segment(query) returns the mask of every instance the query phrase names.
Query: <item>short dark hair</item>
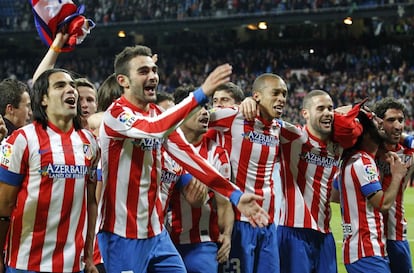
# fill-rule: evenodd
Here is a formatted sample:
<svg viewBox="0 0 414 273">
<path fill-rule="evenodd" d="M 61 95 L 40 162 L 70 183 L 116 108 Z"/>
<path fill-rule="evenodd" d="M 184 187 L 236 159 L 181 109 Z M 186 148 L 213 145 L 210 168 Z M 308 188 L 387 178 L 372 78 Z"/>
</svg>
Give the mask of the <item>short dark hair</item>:
<svg viewBox="0 0 414 273">
<path fill-rule="evenodd" d="M 303 101 L 302 105 L 302 109 L 308 109 L 310 107 L 310 103 L 312 98 L 318 96 L 326 96 L 326 95 L 330 96 L 326 91 L 322 90 L 313 90 L 311 91 L 305 95 Z"/>
<path fill-rule="evenodd" d="M 75 78 L 75 84 L 76 88 L 82 86 L 92 88 L 96 93 L 96 88 L 94 84 L 87 79 L 87 78 L 82 77 L 80 78 Z"/>
<path fill-rule="evenodd" d="M 163 101 L 168 100 L 175 102 L 175 100 L 173 94 L 165 92 L 159 92 L 158 94 L 157 92 L 157 97 L 156 104 L 157 104 Z"/>
<path fill-rule="evenodd" d="M 10 78 L 9 78 L 2 80 L 0 83 L 0 114 L 4 116 L 6 111 L 6 105 L 11 104 L 14 108 L 18 108 L 22 98 L 22 96 L 24 92 L 28 92 L 29 94 L 29 89 L 28 85 L 18 80 Z"/>
<path fill-rule="evenodd" d="M 404 104 L 392 97 L 386 97 L 376 102 L 373 107 L 373 111 L 379 118 L 383 119 L 385 115 L 385 112 L 389 109 L 394 109 L 401 110 L 406 118 L 407 114 L 407 110 Z"/>
<path fill-rule="evenodd" d="M 240 104 L 245 98 L 245 96 L 243 90 L 237 85 L 231 82 L 227 82 L 218 86 L 214 91 L 213 93 L 213 97 L 216 91 L 225 91 L 230 94 L 237 104 Z"/>
<path fill-rule="evenodd" d="M 106 111 L 108 107 L 112 104 L 112 102 L 118 98 L 123 94 L 123 90 L 122 88 L 117 81 L 115 74 L 116 73 L 113 73 L 104 80 L 104 81 L 98 89 L 97 96 L 97 111 Z"/>
<path fill-rule="evenodd" d="M 115 75 L 120 75 L 120 74 L 124 75 L 129 76 L 129 61 L 137 56 L 147 56 L 152 57 L 152 52 L 150 48 L 142 45 L 135 45 L 137 46 L 129 47 L 125 47 L 124 50 L 115 56 L 114 67 Z"/>
<path fill-rule="evenodd" d="M 188 97 L 189 94 L 195 90 L 195 88 L 194 86 L 190 84 L 191 85 L 186 85 L 180 86 L 175 89 L 174 96 L 174 100 L 176 104 L 180 103 L 183 100 L 187 97 Z"/>
<path fill-rule="evenodd" d="M 52 68 L 54 69 L 49 69 L 43 72 L 36 80 L 33 85 L 32 93 L 30 92 L 31 101 L 33 112 L 33 119 L 41 124 L 44 129 L 46 129 L 48 124 L 48 118 L 46 112 L 46 106 L 42 105 L 43 97 L 48 95 L 49 83 L 49 79 L 50 75 L 60 72 L 66 73 L 70 75 L 73 80 L 73 74 L 67 70 L 59 68 Z M 73 118 L 73 122 L 75 130 L 78 130 L 82 128 L 80 117 L 81 110 L 79 101 L 78 99 L 77 108 L 77 115 Z"/>
</svg>

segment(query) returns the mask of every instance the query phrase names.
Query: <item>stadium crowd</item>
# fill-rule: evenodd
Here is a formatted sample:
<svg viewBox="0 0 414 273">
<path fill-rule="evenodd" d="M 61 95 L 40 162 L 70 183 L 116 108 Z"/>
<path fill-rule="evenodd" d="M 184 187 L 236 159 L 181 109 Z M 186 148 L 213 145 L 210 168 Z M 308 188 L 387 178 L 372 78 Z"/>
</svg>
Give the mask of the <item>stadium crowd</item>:
<svg viewBox="0 0 414 273">
<path fill-rule="evenodd" d="M 287 81 L 290 93 L 288 105 L 284 114 L 285 119 L 295 122 L 301 122 L 296 106 L 301 104 L 301 99 L 307 91 L 314 89 L 322 89 L 328 91 L 332 96 L 336 106 L 352 103 L 368 96 L 372 102 L 386 96 L 392 96 L 400 99 L 407 107 L 410 115 L 407 121 L 407 130 L 412 130 L 414 126 L 413 114 L 414 98 L 414 68 L 412 52 L 412 45 L 385 44 L 372 49 L 361 45 L 349 48 L 345 51 L 314 48 L 314 54 L 300 46 L 287 49 L 263 48 L 259 49 L 237 48 L 211 48 L 204 50 L 189 52 L 182 56 L 176 53 L 166 54 L 159 51 L 160 82 L 159 91 L 173 92 L 176 87 L 185 84 L 193 84 L 197 86 L 209 71 L 220 63 L 225 62 L 231 63 L 233 67 L 232 81 L 240 86 L 248 96 L 251 89 L 251 84 L 257 75 L 267 72 L 275 73 L 284 77 Z M 112 73 L 112 55 L 105 58 L 86 58 L 78 56 L 74 53 L 63 53 L 58 62 L 58 65 L 86 76 L 98 87 L 108 75 Z M 4 58 L 0 64 L 0 78 L 12 77 L 30 83 L 34 67 L 30 64 L 38 62 L 34 57 L 28 58 Z"/>
<path fill-rule="evenodd" d="M 272 12 L 277 13 L 283 12 L 308 11 L 317 11 L 341 8 L 351 9 L 375 7 L 384 7 L 401 3 L 405 3 L 408 1 L 377 0 L 368 0 L 350 1 L 342 0 L 334 1 L 314 0 L 304 1 L 291 0 L 275 1 L 268 0 L 258 1 L 250 1 L 203 0 L 166 0 L 158 1 L 136 0 L 92 0 L 94 1 L 79 0 L 74 3 L 84 4 L 86 9 L 84 14 L 88 17 L 93 18 L 96 23 L 109 24 L 123 22 L 131 22 L 145 20 L 180 20 L 188 18 L 207 17 L 219 17 L 246 14 L 260 14 Z M 11 31 L 30 30 L 35 28 L 32 22 L 31 9 L 29 1 L 23 0 L 4 0 L 0 2 L 0 30 L 5 31 Z"/>
<path fill-rule="evenodd" d="M 302 250 L 296 246 L 318 245 L 323 241 L 321 255 L 314 261 L 324 261 L 318 266 L 336 271 L 337 261 L 334 242 L 329 226 L 330 213 L 329 202 L 344 202 L 343 191 L 331 192 L 333 183 L 345 184 L 344 169 L 339 170 L 339 161 L 362 151 L 371 157 L 378 151 L 380 140 L 379 130 L 388 130 L 388 150 L 403 137 L 410 148 L 406 149 L 411 159 L 414 138 L 396 131 L 395 123 L 406 132 L 414 133 L 414 44 L 410 41 L 387 39 L 372 36 L 365 40 L 336 41 L 334 47 L 315 42 L 310 45 L 247 42 L 243 44 L 232 43 L 202 44 L 196 47 L 163 47 L 151 49 L 141 45 L 128 45 L 119 54 L 118 45 L 93 49 L 94 53 L 89 55 L 77 48 L 71 53 L 61 52 L 68 34 L 58 33 L 41 61 L 35 50 L 29 50 L 23 55 L 3 54 L 0 63 L 0 78 L 13 88 L 14 79 L 27 83 L 27 87 L 21 90 L 23 101 L 16 106 L 9 104 L 2 116 L 10 125 L 14 117 L 11 112 L 24 108 L 17 114 L 25 121 L 36 121 L 28 125 L 11 124 L 15 132 L 2 143 L 2 151 L 11 146 L 19 152 L 1 154 L 0 197 L 7 197 L 7 202 L 0 202 L 0 221 L 13 223 L 9 226 L 2 225 L 0 241 L 3 245 L 8 235 L 14 243 L 20 228 L 9 204 L 25 198 L 26 189 L 20 190 L 21 177 L 27 174 L 20 164 L 34 170 L 49 160 L 49 170 L 32 172 L 28 186 L 48 175 L 49 180 L 82 178 L 79 188 L 87 186 L 87 195 L 83 192 L 72 206 L 63 206 L 61 215 L 82 213 L 77 230 L 67 224 L 44 224 L 44 231 L 52 239 L 55 227 L 65 226 L 77 236 L 87 229 L 85 240 L 74 240 L 78 254 L 68 251 L 63 254 L 76 260 L 85 247 L 85 272 L 96 273 L 104 260 L 107 272 L 121 272 L 126 263 L 131 272 L 162 272 L 163 267 L 175 272 L 187 272 L 182 261 L 163 227 L 165 213 L 180 230 L 177 219 L 187 224 L 182 208 L 166 206 L 170 197 L 179 205 L 179 198 L 191 205 L 198 202 L 210 210 L 207 200 L 215 193 L 198 189 L 199 197 L 192 197 L 188 187 L 200 187 L 199 180 L 230 200 L 213 199 L 217 204 L 217 225 L 235 247 L 224 252 L 222 261 L 242 261 L 243 273 L 251 265 L 248 238 L 260 230 L 272 248 L 260 264 L 273 272 L 304 272 L 294 263 Z M 88 2 L 88 11 L 99 23 L 208 16 L 232 13 L 321 8 L 348 5 L 347 1 L 182 1 L 96 0 Z M 399 194 L 398 207 L 402 202 L 402 183 L 413 177 L 407 174 L 407 166 L 396 156 L 393 162 L 385 161 L 382 165 L 391 182 L 382 188 L 375 170 L 366 177 L 361 175 L 375 165 L 374 159 L 358 172 L 358 182 L 377 185 L 360 202 L 370 202 L 367 211 L 379 219 L 381 210 L 388 211 Z M 5 244 L 12 249 L 7 268 L 26 268 L 32 272 L 81 272 L 81 263 L 71 262 L 22 262 L 18 259 L 31 255 L 24 244 Z M 215 93 L 227 89 L 229 80 L 233 91 L 248 96 L 240 108 L 216 108 L 208 113 L 209 100 L 214 107 Z M 20 1 L 1 1 L 15 4 L 16 9 L 2 11 L 14 16 L 12 21 L 2 20 L 2 27 L 20 25 L 31 18 L 12 13 L 28 7 Z M 155 105 L 157 94 L 173 94 L 177 105 L 167 112 Z M 255 197 L 244 184 L 242 192 L 227 181 L 238 166 L 234 184 L 248 182 L 266 194 Z M 73 154 L 85 159 L 84 169 L 72 167 L 73 177 L 60 172 L 60 166 L 75 166 L 67 154 Z M 101 106 L 99 97 L 109 90 L 124 94 L 109 108 Z M 350 104 L 357 110 L 359 123 L 350 115 L 334 115 L 333 108 Z M 103 216 L 97 241 L 104 251 L 92 253 L 95 231 L 92 223 Z M 273 180 L 282 185 L 284 199 L 280 219 L 276 205 L 276 185 Z M 60 187 L 55 187 L 50 204 L 60 206 Z M 98 105 L 105 111 L 97 122 L 101 126 L 92 126 L 91 117 L 99 111 Z M 254 121 L 250 121 L 243 109 L 250 103 L 254 104 L 252 110 Z M 283 191 L 291 185 L 301 185 L 303 180 L 305 189 L 294 188 L 294 194 Z M 181 256 L 186 255 L 188 242 L 180 239 L 174 245 L 183 245 Z M 320 223 L 301 221 L 315 215 L 322 216 Z M 218 239 L 212 237 L 213 261 L 216 257 Z M 133 213 L 146 216 L 147 220 L 131 221 Z M 96 215 L 98 202 L 102 196 L 103 203 L 102 215 Z M 385 98 L 392 101 L 393 107 L 377 104 Z M 26 203 L 43 201 L 32 193 Z M 98 127 L 99 146 L 92 134 L 93 127 Z M 279 262 L 279 249 L 291 256 Z M 30 223 L 30 217 L 23 217 L 26 225 L 36 228 L 41 225 Z M 160 185 L 169 187 L 159 200 Z M 202 223 L 191 210 L 192 223 Z M 354 5 L 387 4 L 359 1 Z M 64 165 L 54 158 L 65 153 Z M 397 104 L 408 111 L 395 114 Z M 384 263 L 388 267 L 384 254 L 375 253 Z M 366 107 L 385 112 L 377 116 Z M 165 255 L 173 259 L 162 261 L 157 255 Z M 381 223 L 375 223 L 376 232 L 385 226 Z M 152 175 L 159 171 L 153 166 L 162 166 L 161 175 Z M 388 235 L 388 241 L 405 241 Z M 378 119 L 383 117 L 385 126 L 380 128 Z M 345 265 L 356 266 L 344 256 Z M 148 263 L 135 259 L 146 255 Z M 182 122 L 180 131 L 170 130 Z M 221 152 L 220 163 L 212 160 Z M 196 114 L 186 120 L 189 112 L 195 110 Z M 196 178 L 185 176 L 184 168 Z M 309 264 L 301 263 L 304 267 L 312 267 L 313 257 Z M 198 143 L 205 145 L 195 154 Z M 6 126 L 0 117 L 0 130 Z M 177 190 L 176 196 L 168 196 L 172 190 Z M 366 206 L 351 204 L 352 209 Z M 304 217 L 297 213 L 303 206 Z M 237 237 L 227 237 L 240 234 L 240 247 Z M 95 189 L 99 181 L 103 190 Z M 366 98 L 365 106 L 357 103 Z M 262 266 L 254 272 L 265 272 Z M 276 224 L 280 235 L 276 240 Z M 4 265 L 0 263 L 0 272 L 4 272 Z M 37 147 L 38 138 L 44 147 Z M 189 257 L 189 264 L 197 260 Z M 233 212 L 231 204 L 239 209 Z M 208 125 L 215 129 L 207 132 Z M 280 172 L 273 171 L 275 164 Z M 27 23 L 27 30 L 34 24 Z M 44 209 L 38 209 L 40 217 Z M 43 243 L 40 238 L 34 244 Z M 354 219 L 344 222 L 355 223 Z"/>
</svg>

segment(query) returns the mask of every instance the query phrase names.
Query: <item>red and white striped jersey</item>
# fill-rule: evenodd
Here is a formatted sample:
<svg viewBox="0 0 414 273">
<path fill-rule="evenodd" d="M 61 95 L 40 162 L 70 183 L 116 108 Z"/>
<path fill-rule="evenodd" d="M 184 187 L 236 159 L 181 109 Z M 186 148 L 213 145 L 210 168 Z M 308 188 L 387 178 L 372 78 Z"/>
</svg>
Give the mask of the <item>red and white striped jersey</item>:
<svg viewBox="0 0 414 273">
<path fill-rule="evenodd" d="M 184 244 L 206 242 L 212 241 L 214 242 L 218 241 L 219 231 L 214 193 L 210 190 L 205 204 L 199 208 L 192 207 L 185 199 L 181 192 L 180 188 L 175 187 L 172 194 L 167 220 L 168 229 L 173 242 L 176 244 Z M 202 157 L 206 159 L 212 166 L 228 179 L 230 178 L 230 168 L 228 154 L 222 147 L 217 145 L 214 141 L 205 136 L 203 139 L 195 148 Z"/>
<path fill-rule="evenodd" d="M 385 234 L 387 239 L 392 240 L 407 240 L 407 222 L 404 216 L 405 214 L 403 198 L 404 196 L 404 188 L 406 184 L 402 182 L 398 191 L 395 201 L 386 214 L 384 214 Z M 377 156 L 376 160 L 380 173 L 381 181 L 383 190 L 386 191 L 391 183 L 392 175 L 390 171 L 390 165 L 383 159 Z M 406 148 L 399 144 L 398 143 L 393 152 L 397 153 L 401 160 L 406 163 L 413 160 L 414 149 Z"/>
<path fill-rule="evenodd" d="M 24 270 L 40 272 L 77 272 L 83 269 L 84 248 L 87 226 L 87 183 L 96 183 L 96 164 L 99 157 L 99 149 L 92 133 L 87 130 L 83 130 L 63 132 L 50 123 L 45 131 L 40 123 L 35 122 L 17 130 L 2 143 L 0 158 L 0 181 L 20 187 L 15 208 L 12 213 L 6 255 L 7 263 L 10 267 Z"/>
<path fill-rule="evenodd" d="M 185 139 L 181 131 L 176 128 L 191 111 L 198 106 L 198 101 L 204 102 L 208 99 L 199 88 L 180 103 L 164 112 L 156 104 L 149 104 L 150 109 L 146 112 L 132 104 L 123 97 L 115 101 L 104 114 L 103 123 L 100 129 L 100 140 L 102 152 L 102 177 L 104 184 L 103 210 L 102 215 L 103 219 L 101 229 L 127 238 L 142 239 L 152 237 L 160 233 L 163 228 L 163 206 L 160 197 L 160 181 L 161 171 L 164 164 L 163 153 L 164 149 L 171 155 L 174 160 L 194 176 L 224 196 L 229 197 L 236 189 L 201 157 L 197 155 L 193 148 Z"/>
<path fill-rule="evenodd" d="M 164 164 L 162 169 L 161 178 L 161 200 L 163 205 L 164 215 L 165 217 L 168 211 L 171 197 L 174 188 L 176 184 L 179 180 L 181 176 L 185 173 L 184 169 L 177 163 L 173 160 L 167 152 L 164 152 Z"/>
<path fill-rule="evenodd" d="M 324 142 L 310 134 L 306 127 L 301 128 L 288 123 L 283 123 L 281 131 L 281 158 L 280 162 L 281 166 L 280 172 L 282 185 L 283 197 L 279 224 L 284 226 L 300 228 L 307 228 L 326 233 L 330 232 L 330 221 L 331 215 L 330 198 L 332 190 L 332 184 L 334 176 L 338 168 L 343 149 L 339 144 L 331 141 Z"/>
<path fill-rule="evenodd" d="M 369 202 L 367 197 L 381 189 L 381 185 L 379 181 L 379 173 L 373 156 L 363 151 L 358 151 L 348 158 L 344 160 L 339 177 L 339 187 L 341 203 L 342 223 L 344 237 L 343 246 L 343 259 L 345 264 L 350 264 L 364 257 L 377 256 L 386 256 L 385 241 L 383 223 L 383 216 L 379 209 L 373 207 Z"/>
<path fill-rule="evenodd" d="M 267 121 L 258 116 L 254 121 L 246 121 L 243 116 L 236 108 L 227 107 L 225 108 L 216 108 L 211 110 L 209 127 L 219 130 L 224 134 L 223 141 L 223 145 L 230 157 L 232 175 L 231 179 L 243 192 L 256 194 L 264 197 L 264 201 L 257 201 L 270 216 L 269 224 L 274 222 L 274 189 L 272 175 L 275 163 L 277 159 L 279 148 L 279 141 L 280 125 L 277 120 Z M 235 211 L 236 220 L 244 221 L 248 222 L 248 219 L 238 211 Z"/>
</svg>

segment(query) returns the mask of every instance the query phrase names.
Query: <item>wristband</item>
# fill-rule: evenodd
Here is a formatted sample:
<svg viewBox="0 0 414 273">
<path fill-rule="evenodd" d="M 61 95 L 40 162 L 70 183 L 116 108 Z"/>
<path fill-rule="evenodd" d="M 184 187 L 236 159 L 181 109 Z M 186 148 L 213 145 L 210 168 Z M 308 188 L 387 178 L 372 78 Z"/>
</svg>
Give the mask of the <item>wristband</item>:
<svg viewBox="0 0 414 273">
<path fill-rule="evenodd" d="M 59 46 L 54 46 L 53 43 L 50 47 L 54 52 L 58 53 L 62 52 L 61 48 L 57 47 Z"/>
</svg>

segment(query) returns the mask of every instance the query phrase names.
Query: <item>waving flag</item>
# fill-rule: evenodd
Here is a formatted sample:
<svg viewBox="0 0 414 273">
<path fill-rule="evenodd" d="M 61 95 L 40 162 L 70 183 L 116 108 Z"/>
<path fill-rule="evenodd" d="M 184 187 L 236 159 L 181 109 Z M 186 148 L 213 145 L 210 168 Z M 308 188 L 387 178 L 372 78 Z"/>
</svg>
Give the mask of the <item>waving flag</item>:
<svg viewBox="0 0 414 273">
<path fill-rule="evenodd" d="M 82 14 L 84 11 L 84 5 L 77 6 L 70 0 L 29 0 L 32 6 L 36 28 L 43 42 L 48 46 L 52 44 L 55 37 L 58 32 L 62 31 L 69 34 L 69 39 L 62 49 L 62 51 L 72 51 L 76 45 L 80 44 L 90 32 L 93 27 L 95 27 L 95 23 L 90 19 L 86 19 Z"/>
</svg>

